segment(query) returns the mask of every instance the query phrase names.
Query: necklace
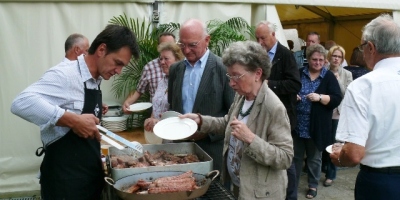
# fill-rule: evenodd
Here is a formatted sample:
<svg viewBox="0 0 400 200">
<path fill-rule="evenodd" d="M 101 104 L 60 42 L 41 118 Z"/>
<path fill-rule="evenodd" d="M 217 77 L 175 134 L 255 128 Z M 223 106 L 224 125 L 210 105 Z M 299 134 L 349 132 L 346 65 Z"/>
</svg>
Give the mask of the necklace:
<svg viewBox="0 0 400 200">
<path fill-rule="evenodd" d="M 243 118 L 244 118 L 249 115 L 252 109 L 255 102 L 256 97 L 254 100 L 251 105 L 247 110 L 247 111 L 243 113 L 242 111 L 245 99 L 245 97 L 241 103 L 241 108 L 239 112 L 239 115 Z"/>
</svg>

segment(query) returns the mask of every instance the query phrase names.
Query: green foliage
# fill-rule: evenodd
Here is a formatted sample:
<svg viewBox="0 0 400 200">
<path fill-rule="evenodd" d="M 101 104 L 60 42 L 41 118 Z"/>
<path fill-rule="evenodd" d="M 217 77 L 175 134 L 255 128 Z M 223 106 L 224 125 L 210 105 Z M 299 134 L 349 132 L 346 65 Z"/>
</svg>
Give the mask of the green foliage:
<svg viewBox="0 0 400 200">
<path fill-rule="evenodd" d="M 251 35 L 251 28 L 247 22 L 243 18 L 239 17 L 234 17 L 224 22 L 218 19 L 212 20 L 207 23 L 207 28 L 211 38 L 209 43 L 209 47 L 214 54 L 221 56 L 224 50 L 232 43 L 238 41 L 244 41 L 248 39 Z"/>
<path fill-rule="evenodd" d="M 124 14 L 117 17 L 113 17 L 109 22 L 113 24 L 121 25 L 130 28 L 136 35 L 139 47 L 140 53 L 139 59 L 132 58 L 128 66 L 124 67 L 124 69 L 121 74 L 114 79 L 112 86 L 112 90 L 116 98 L 125 98 L 131 91 L 135 91 L 143 70 L 144 66 L 150 61 L 157 57 L 158 57 L 157 47 L 158 41 L 158 35 L 163 32 L 173 32 L 179 29 L 179 24 L 174 23 L 164 24 L 156 29 L 152 29 L 152 24 L 144 19 L 139 23 L 139 19 L 135 19 L 129 18 Z M 139 101 L 149 101 L 149 95 L 147 94 L 142 97 Z"/>
<path fill-rule="evenodd" d="M 161 24 L 157 27 L 153 28 L 152 23 L 148 20 L 143 19 L 141 22 L 137 19 L 128 18 L 125 14 L 112 18 L 109 23 L 125 26 L 131 29 L 136 34 L 140 51 L 140 59 L 132 59 L 127 67 L 125 67 L 122 73 L 113 80 L 112 89 L 116 98 L 125 98 L 131 91 L 135 91 L 141 75 L 144 66 L 150 61 L 157 57 L 158 57 L 157 47 L 159 35 L 164 32 L 169 32 L 173 33 L 180 29 L 180 24 L 171 22 L 167 24 Z M 228 47 L 232 42 L 239 41 L 243 41 L 253 37 L 254 39 L 254 30 L 242 17 L 235 17 L 225 21 L 225 22 L 217 19 L 206 22 L 208 31 L 211 37 L 209 45 L 209 49 L 214 53 L 220 56 L 222 55 L 224 49 Z M 141 98 L 140 101 L 149 101 L 149 95 L 145 95 L 145 98 Z"/>
</svg>

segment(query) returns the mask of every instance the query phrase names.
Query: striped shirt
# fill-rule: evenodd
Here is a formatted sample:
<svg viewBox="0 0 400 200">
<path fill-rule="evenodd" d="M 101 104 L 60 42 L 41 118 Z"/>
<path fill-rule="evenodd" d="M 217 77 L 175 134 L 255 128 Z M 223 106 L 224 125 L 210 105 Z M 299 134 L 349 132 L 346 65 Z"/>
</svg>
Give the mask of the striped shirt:
<svg viewBox="0 0 400 200">
<path fill-rule="evenodd" d="M 14 100 L 11 107 L 11 112 L 24 119 L 39 126 L 41 133 L 41 139 L 45 147 L 65 135 L 70 129 L 69 127 L 61 127 L 55 125 L 65 112 L 72 112 L 81 115 L 84 104 L 84 85 L 85 81 L 88 89 L 97 89 L 101 82 L 102 78 L 95 80 L 90 73 L 83 56 L 84 55 L 78 56 L 78 62 L 62 62 L 46 71 L 42 77 L 19 94 Z"/>
</svg>

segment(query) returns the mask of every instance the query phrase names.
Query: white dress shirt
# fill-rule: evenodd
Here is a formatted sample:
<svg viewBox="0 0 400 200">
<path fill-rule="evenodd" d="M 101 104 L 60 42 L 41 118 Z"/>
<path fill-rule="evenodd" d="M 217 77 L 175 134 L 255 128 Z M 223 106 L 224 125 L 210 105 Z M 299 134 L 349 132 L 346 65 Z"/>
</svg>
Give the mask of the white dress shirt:
<svg viewBox="0 0 400 200">
<path fill-rule="evenodd" d="M 365 155 L 361 163 L 368 166 L 377 168 L 395 166 L 400 166 L 400 101 L 398 97 L 400 97 L 400 57 L 382 59 L 375 66 L 373 71 L 353 81 L 348 87 L 340 111 L 341 115 L 338 126 L 336 136 L 337 140 L 349 142 L 365 147 Z"/>
<path fill-rule="evenodd" d="M 84 103 L 84 85 L 85 81 L 88 89 L 97 89 L 101 81 L 101 76 L 97 81 L 92 77 L 86 64 L 83 55 L 78 57 L 78 62 L 62 62 L 46 71 L 42 77 L 19 94 L 14 100 L 11 107 L 11 112 L 26 120 L 35 124 L 40 127 L 42 143 L 46 146 L 50 144 L 65 135 L 71 128 L 56 126 L 57 121 L 61 118 L 66 111 L 81 114 Z"/>
</svg>

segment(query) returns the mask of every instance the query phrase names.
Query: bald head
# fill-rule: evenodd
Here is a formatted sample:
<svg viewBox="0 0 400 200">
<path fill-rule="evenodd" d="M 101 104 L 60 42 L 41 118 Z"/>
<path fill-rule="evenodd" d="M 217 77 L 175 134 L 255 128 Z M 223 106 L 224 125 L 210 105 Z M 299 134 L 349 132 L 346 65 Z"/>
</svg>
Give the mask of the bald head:
<svg viewBox="0 0 400 200">
<path fill-rule="evenodd" d="M 183 23 L 179 32 L 180 37 L 178 43 L 183 53 L 188 61 L 193 65 L 204 55 L 207 50 L 208 45 L 210 40 L 210 36 L 207 32 L 207 28 L 204 22 L 200 20 L 196 19 L 191 19 Z"/>
</svg>

